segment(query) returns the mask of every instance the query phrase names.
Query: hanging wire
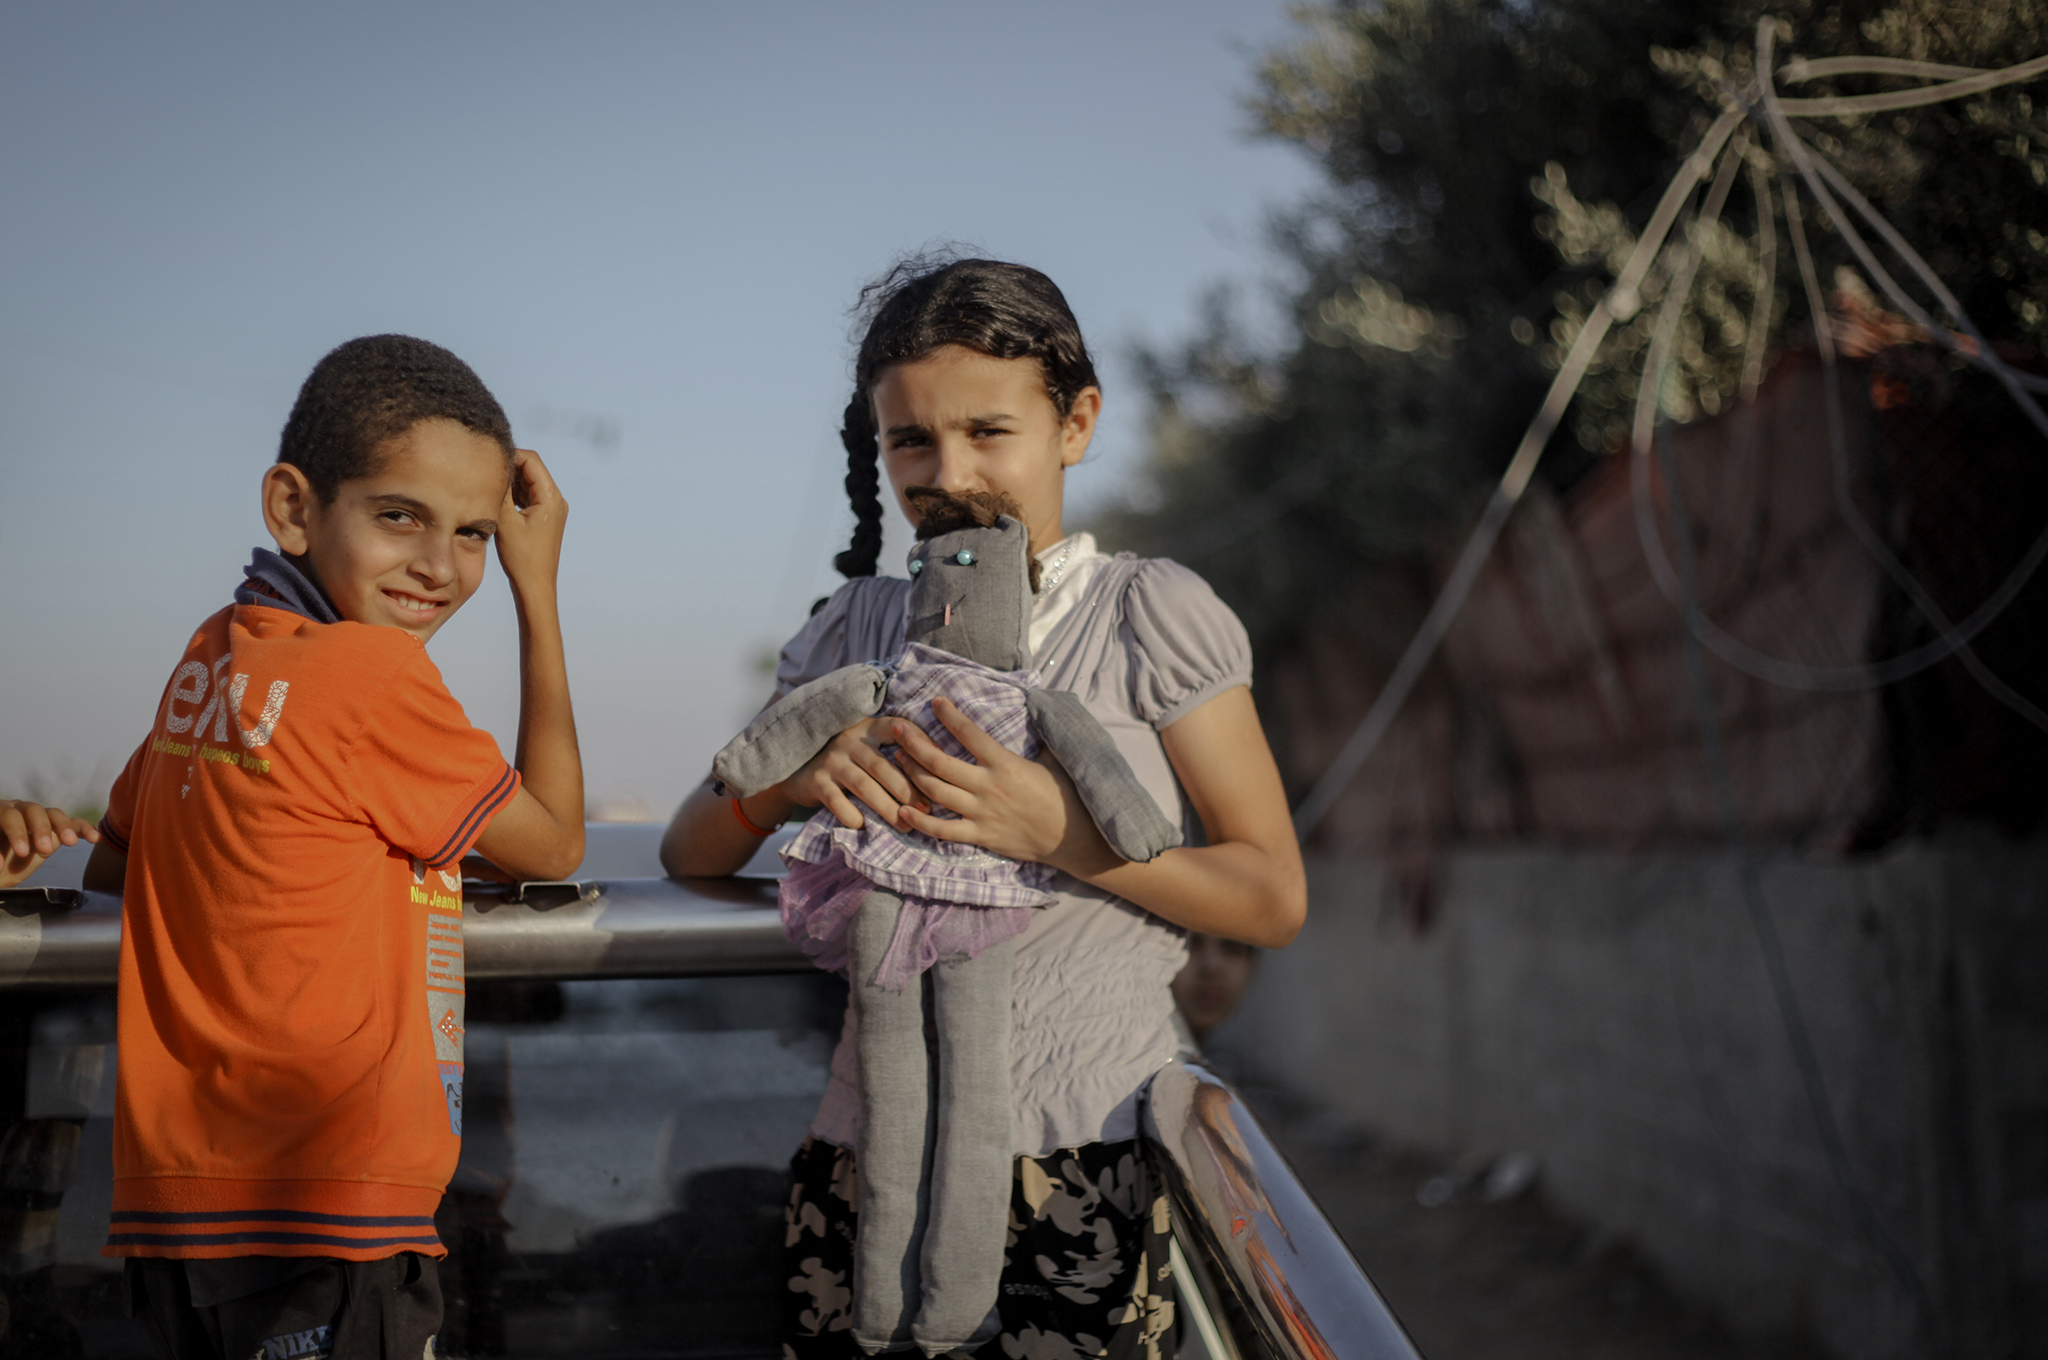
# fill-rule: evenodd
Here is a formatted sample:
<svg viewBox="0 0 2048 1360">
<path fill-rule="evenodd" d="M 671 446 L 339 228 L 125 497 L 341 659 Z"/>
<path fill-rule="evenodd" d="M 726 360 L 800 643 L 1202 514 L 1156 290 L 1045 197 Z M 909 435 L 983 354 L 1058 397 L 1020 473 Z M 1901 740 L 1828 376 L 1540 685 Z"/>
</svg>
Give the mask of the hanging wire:
<svg viewBox="0 0 2048 1360">
<path fill-rule="evenodd" d="M 1884 662 L 1823 666 L 1788 661 L 1762 653 L 1728 634 L 1703 612 L 1688 616 L 1687 631 L 1727 664 L 1768 683 L 1795 690 L 1855 692 L 1897 682 L 1957 654 L 1986 691 L 2047 731 L 2048 716 L 1988 670 L 1968 642 L 2004 612 L 2048 555 L 2048 526 L 2005 580 L 1960 627 L 1952 623 L 1920 582 L 1904 567 L 1854 504 L 1841 405 L 1840 378 L 1827 313 L 1806 240 L 1798 196 L 1788 183 L 1784 196 L 1787 227 L 1805 286 L 1827 388 L 1825 413 L 1835 474 L 1837 507 L 1861 544 L 1904 591 L 1937 632 L 1936 638 Z M 1656 393 L 1699 260 L 1698 233 L 1718 218 L 1717 200 L 1702 208 L 1699 221 L 1673 267 L 1674 285 L 1666 294 L 1638 393 L 1632 442 L 1631 491 L 1639 539 L 1654 582 L 1667 599 L 1679 604 L 1681 585 L 1656 527 L 1651 495 L 1650 436 L 1656 413 Z M 2039 410 L 2026 391 L 2007 385 L 2024 409 Z M 1969 355 L 1970 349 L 1951 344 L 1957 353 Z M 1935 330 L 1920 312 L 1923 329 Z M 1977 354 L 1990 348 L 1978 341 Z M 1874 257 L 1858 256 L 1874 267 Z"/>
<path fill-rule="evenodd" d="M 1801 117 L 1858 115 L 1921 106 L 1947 101 L 2048 74 L 2048 54 L 2008 68 L 1975 72 L 1944 84 L 1859 96 L 1775 100 L 1766 83 L 1766 92 L 1782 114 Z M 1786 78 L 1796 80 L 1843 74 L 1899 74 L 1908 75 L 1949 74 L 1969 69 L 1880 57 L 1848 57 L 1787 64 L 1796 73 Z M 1771 67 L 1759 65 L 1758 72 L 1769 72 Z"/>
<path fill-rule="evenodd" d="M 1990 671 L 1917 577 L 1909 571 L 1854 503 L 1835 348 L 1813 260 L 1791 195 L 1787 194 L 1788 223 L 1813 319 L 1827 387 L 1826 416 L 1838 509 L 1854 535 L 1935 630 L 1948 653 L 1954 653 L 1981 687 L 2043 731 L 2048 731 L 2048 715 Z M 1957 301 L 1887 222 L 1883 229 L 1894 248 L 1911 261 L 1974 341 L 1974 349 L 1959 348 L 1892 280 L 1819 181 L 1809 147 L 1793 133 L 1771 80 L 1761 83 L 1762 103 L 1780 154 L 1802 173 L 1814 198 L 1888 294 L 1911 308 L 1908 314 L 1930 335 L 1939 335 L 1950 348 L 1967 354 L 1997 375 L 2043 435 L 2048 435 L 2048 419 L 2028 391 L 2012 381 L 2009 368 L 2000 361 Z M 2024 585 L 2048 548 L 2048 528 L 2044 528 L 2034 548 L 2008 578 L 2013 588 L 1994 610 L 1978 610 L 1987 624 Z M 1760 24 L 1757 49 L 1758 71 L 1769 71 L 1776 26 Z M 1974 77 L 1951 86 L 1968 86 L 1987 78 Z M 1871 210 L 1873 223 L 1884 220 Z"/>
<path fill-rule="evenodd" d="M 1588 315 L 1547 394 L 1490 497 L 1473 532 L 1425 618 L 1364 718 L 1295 813 L 1295 833 L 1303 840 L 1311 834 L 1378 745 L 1468 597 L 1508 517 L 1525 492 L 1546 445 L 1613 322 L 1632 318 L 1640 308 L 1640 287 L 1696 182 L 1706 174 L 1744 114 L 1733 108 L 1718 116 L 1669 186 L 1617 280 Z"/>
<path fill-rule="evenodd" d="M 1758 230 L 1757 266 L 1751 320 L 1746 336 L 1741 398 L 1745 405 L 1754 401 L 1761 385 L 1775 291 L 1776 263 L 1775 207 L 1768 177 L 1759 154 L 1745 155 Z"/>
<path fill-rule="evenodd" d="M 1638 288 L 1661 253 L 1687 200 L 1716 165 L 1737 124 L 1750 118 L 1779 135 L 1817 202 L 1888 297 L 1936 341 L 1995 375 L 2045 435 L 2048 421 L 2030 393 L 2048 390 L 2048 380 L 2019 373 L 2000 360 L 1931 269 L 1824 158 L 1791 132 L 1788 117 L 1843 116 L 1926 105 L 2048 75 L 2048 55 L 1990 72 L 1876 56 L 1794 60 L 1775 74 L 1789 82 L 1843 74 L 1888 74 L 1945 79 L 1941 84 L 1874 95 L 1804 99 L 1780 99 L 1770 78 L 1741 91 L 1723 87 L 1726 107 L 1676 173 L 1615 284 L 1591 312 L 1425 619 L 1367 712 L 1295 813 L 1295 833 L 1304 840 L 1316 829 L 1383 739 L 1469 595 L 1509 515 L 1522 497 L 1545 445 L 1613 322 L 1632 318 L 1640 307 Z M 1728 634 L 1702 612 L 1688 615 L 1687 633 L 1729 665 L 1784 689 L 1831 692 L 1860 691 L 1894 683 L 1957 655 L 1980 683 L 2035 724 L 2048 727 L 2048 716 L 1989 672 L 1967 644 L 2010 605 L 2048 555 L 2046 526 L 2019 563 L 1979 608 L 1959 624 L 1950 622 L 1920 584 L 1902 585 L 1938 634 L 1928 642 L 1881 662 L 1823 667 L 1767 656 Z M 1825 189 L 1831 185 L 1858 211 L 1953 315 L 1972 343 L 1962 346 L 1898 288 Z M 1653 522 L 1637 505 L 1638 526 L 1652 576 L 1662 593 L 1677 603 L 1684 591 Z M 1648 430 L 1643 424 L 1640 395 L 1631 483 L 1639 501 L 1647 497 Z M 1686 282 L 1668 289 L 1664 305 L 1676 314 L 1698 264 L 1690 237 L 1671 266 Z M 1753 179 L 1761 234 L 1774 217 L 1767 180 L 1759 172 Z M 1787 182 L 1783 202 L 1796 247 L 1804 249 L 1796 196 Z M 1758 72 L 1767 74 L 1774 34 L 1760 24 Z M 1760 356 L 1746 356 L 1744 392 L 1753 395 L 1752 372 L 1760 383 Z M 1824 310 L 1816 314 L 1825 363 L 1833 357 Z M 1897 558 L 1878 540 L 1888 576 Z M 1776 251 L 1774 234 L 1758 245 Z"/>
</svg>

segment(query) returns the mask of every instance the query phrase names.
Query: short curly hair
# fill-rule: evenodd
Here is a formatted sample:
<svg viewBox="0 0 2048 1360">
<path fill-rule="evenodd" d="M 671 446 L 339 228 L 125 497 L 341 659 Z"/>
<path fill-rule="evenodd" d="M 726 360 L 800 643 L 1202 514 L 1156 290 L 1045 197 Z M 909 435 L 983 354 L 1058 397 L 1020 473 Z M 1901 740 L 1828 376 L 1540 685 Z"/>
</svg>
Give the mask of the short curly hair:
<svg viewBox="0 0 2048 1360">
<path fill-rule="evenodd" d="M 510 424 L 497 400 L 470 367 L 447 349 L 409 336 L 390 334 L 355 338 L 335 348 L 319 361 L 303 384 L 282 432 L 277 462 L 303 471 L 322 504 L 331 504 L 343 483 L 376 473 L 378 447 L 423 419 L 449 419 L 499 444 L 510 467 L 514 452 Z"/>
</svg>

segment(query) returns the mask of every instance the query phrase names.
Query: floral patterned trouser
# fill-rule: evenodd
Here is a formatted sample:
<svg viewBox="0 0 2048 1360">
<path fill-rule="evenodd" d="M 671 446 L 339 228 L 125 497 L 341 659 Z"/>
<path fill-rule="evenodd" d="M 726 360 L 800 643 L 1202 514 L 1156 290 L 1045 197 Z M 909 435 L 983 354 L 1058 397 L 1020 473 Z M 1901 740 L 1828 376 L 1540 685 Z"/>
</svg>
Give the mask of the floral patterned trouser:
<svg viewBox="0 0 2048 1360">
<path fill-rule="evenodd" d="M 1172 1360 L 1176 1342 L 1176 1302 L 1169 1261 L 1167 1200 L 1136 1140 L 1059 1150 L 1047 1158 L 1017 1158 L 999 1306 L 1003 1331 L 974 1354 L 982 1360 Z M 856 1158 L 851 1150 L 808 1137 L 792 1159 L 794 1185 L 785 1217 L 785 1257 L 790 1273 L 784 1313 L 784 1360 L 865 1360 L 852 1338 L 852 1274 L 858 1198 Z"/>
</svg>

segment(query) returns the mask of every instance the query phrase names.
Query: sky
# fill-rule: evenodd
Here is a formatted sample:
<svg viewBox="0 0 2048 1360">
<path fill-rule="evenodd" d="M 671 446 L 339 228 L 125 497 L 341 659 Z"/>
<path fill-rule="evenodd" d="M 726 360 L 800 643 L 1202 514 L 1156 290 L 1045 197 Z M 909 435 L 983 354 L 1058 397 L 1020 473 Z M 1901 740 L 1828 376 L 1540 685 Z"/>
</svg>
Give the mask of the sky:
<svg viewBox="0 0 2048 1360">
<path fill-rule="evenodd" d="M 445 344 L 474 366 L 554 473 L 572 507 L 561 576 L 566 648 L 593 810 L 662 818 L 765 696 L 762 663 L 839 580 L 829 564 L 851 527 L 836 428 L 848 393 L 849 309 L 862 282 L 920 244 L 951 241 L 1044 268 L 1066 292 L 1104 369 L 1107 408 L 1089 461 L 1069 474 L 1069 521 L 1134 486 L 1143 458 L 1143 404 L 1128 360 L 1135 344 L 1186 335 L 1205 290 L 1228 283 L 1254 301 L 1274 283 L 1263 224 L 1314 189 L 1313 169 L 1296 149 L 1251 137 L 1243 107 L 1257 56 L 1295 33 L 1280 0 L 1011 4 L 597 4 L 12 6 L 0 19 L 0 797 L 41 788 L 69 801 L 96 799 L 138 741 L 192 627 L 225 603 L 262 531 L 256 488 L 300 381 L 323 352 L 353 335 L 399 330 Z M 430 651 L 473 720 L 511 747 L 517 715 L 517 640 L 510 599 L 495 563 L 484 588 L 434 639 Z M 898 570 L 907 535 L 894 524 L 884 570 Z"/>
</svg>

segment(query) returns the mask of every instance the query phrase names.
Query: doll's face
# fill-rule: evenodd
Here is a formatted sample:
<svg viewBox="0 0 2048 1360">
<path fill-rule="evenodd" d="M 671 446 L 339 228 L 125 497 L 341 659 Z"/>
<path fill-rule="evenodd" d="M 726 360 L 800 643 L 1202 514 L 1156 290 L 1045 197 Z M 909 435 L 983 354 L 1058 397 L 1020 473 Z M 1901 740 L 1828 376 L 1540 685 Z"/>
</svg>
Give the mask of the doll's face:
<svg viewBox="0 0 2048 1360">
<path fill-rule="evenodd" d="M 994 527 L 958 529 L 919 542 L 907 564 L 912 580 L 905 637 L 1004 672 L 1029 665 L 1028 629 L 1032 600 L 1027 564 L 1026 530 L 1016 520 L 1005 517 Z"/>
<path fill-rule="evenodd" d="M 998 359 L 961 346 L 944 346 L 924 358 L 890 366 L 878 376 L 871 389 L 883 465 L 905 516 L 915 522 L 903 493 L 910 487 L 927 486 L 950 492 L 994 491 L 1010 495 L 1023 510 L 1033 553 L 1060 539 L 1064 471 L 1085 456 L 1102 402 L 1098 388 L 1085 388 L 1063 419 L 1046 391 L 1044 373 L 1035 358 Z"/>
</svg>

